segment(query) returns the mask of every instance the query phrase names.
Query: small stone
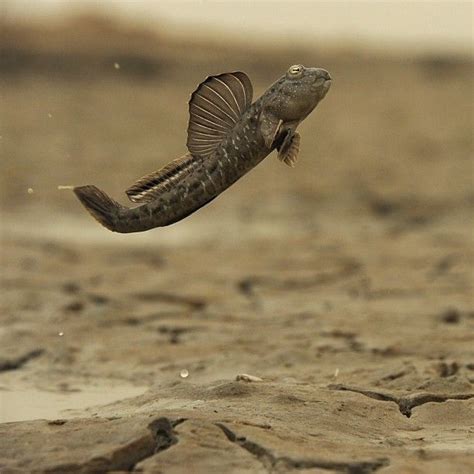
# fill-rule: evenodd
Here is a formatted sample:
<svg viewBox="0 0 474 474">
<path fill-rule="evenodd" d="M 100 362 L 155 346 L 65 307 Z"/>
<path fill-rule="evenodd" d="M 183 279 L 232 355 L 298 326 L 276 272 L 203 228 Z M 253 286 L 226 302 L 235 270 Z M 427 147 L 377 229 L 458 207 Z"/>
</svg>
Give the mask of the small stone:
<svg viewBox="0 0 474 474">
<path fill-rule="evenodd" d="M 29 193 L 27 194 L 33 194 L 34 192 L 33 188 L 28 188 L 27 192 Z"/>
<path fill-rule="evenodd" d="M 263 380 L 262 378 L 255 376 L 247 374 L 238 374 L 235 379 L 236 381 L 253 382 L 262 382 Z"/>
<path fill-rule="evenodd" d="M 182 378 L 186 378 L 190 375 L 189 374 L 188 370 L 184 369 L 180 371 L 180 377 Z"/>
<path fill-rule="evenodd" d="M 120 64 L 116 62 L 114 64 L 114 68 L 118 70 L 119 68 L 120 70 Z"/>
</svg>

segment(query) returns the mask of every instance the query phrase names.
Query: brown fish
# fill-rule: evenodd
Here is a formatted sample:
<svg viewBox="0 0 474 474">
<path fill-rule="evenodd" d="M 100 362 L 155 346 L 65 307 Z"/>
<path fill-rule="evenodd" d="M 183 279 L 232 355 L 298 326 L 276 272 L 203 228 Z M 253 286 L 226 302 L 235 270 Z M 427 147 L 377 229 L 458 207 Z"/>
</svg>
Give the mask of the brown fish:
<svg viewBox="0 0 474 474">
<path fill-rule="evenodd" d="M 126 191 L 130 200 L 141 205 L 134 208 L 124 207 L 93 185 L 75 187 L 74 192 L 91 215 L 111 231 L 123 233 L 138 232 L 175 223 L 207 204 L 260 162 L 276 148 L 278 152 L 278 158 L 291 167 L 295 165 L 299 149 L 300 137 L 296 129 L 300 122 L 305 119 L 325 96 L 331 86 L 331 77 L 326 70 L 318 68 L 306 68 L 301 65 L 294 65 L 257 100 L 252 104 L 252 85 L 247 75 L 242 72 L 227 73 L 208 77 L 191 96 L 189 103 L 190 114 L 187 143 L 188 153 L 155 172 L 140 179 Z"/>
</svg>

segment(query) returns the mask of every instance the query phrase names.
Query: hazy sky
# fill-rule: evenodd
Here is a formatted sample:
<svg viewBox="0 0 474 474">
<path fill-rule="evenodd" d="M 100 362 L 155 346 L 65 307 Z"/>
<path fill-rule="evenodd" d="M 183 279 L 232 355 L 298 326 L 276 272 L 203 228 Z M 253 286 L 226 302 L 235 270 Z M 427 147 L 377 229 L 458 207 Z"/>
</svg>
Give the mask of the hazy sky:
<svg viewBox="0 0 474 474">
<path fill-rule="evenodd" d="M 149 27 L 166 23 L 175 34 L 216 35 L 230 32 L 245 39 L 263 38 L 267 40 L 300 41 L 307 39 L 316 39 L 340 43 L 369 43 L 374 46 L 422 49 L 459 49 L 468 50 L 472 48 L 473 6 L 472 1 L 401 1 L 352 0 L 338 1 L 272 1 L 268 0 L 238 1 L 224 0 L 218 1 L 113 0 L 0 0 L 3 6 L 3 13 L 11 17 L 19 16 L 44 20 L 78 12 L 97 11 L 145 24 Z"/>
</svg>

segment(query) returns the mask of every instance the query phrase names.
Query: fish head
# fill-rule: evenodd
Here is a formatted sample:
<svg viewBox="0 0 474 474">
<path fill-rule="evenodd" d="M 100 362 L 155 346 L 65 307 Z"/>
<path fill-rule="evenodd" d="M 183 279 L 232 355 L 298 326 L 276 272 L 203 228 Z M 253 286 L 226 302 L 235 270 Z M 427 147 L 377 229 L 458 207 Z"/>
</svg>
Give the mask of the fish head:
<svg viewBox="0 0 474 474">
<path fill-rule="evenodd" d="M 274 85 L 274 90 L 270 98 L 269 105 L 273 114 L 284 122 L 298 122 L 304 119 L 318 104 L 325 96 L 329 90 L 331 85 L 331 76 L 326 70 L 319 68 L 307 68 L 302 65 L 293 65 L 288 70 L 284 76 Z"/>
</svg>

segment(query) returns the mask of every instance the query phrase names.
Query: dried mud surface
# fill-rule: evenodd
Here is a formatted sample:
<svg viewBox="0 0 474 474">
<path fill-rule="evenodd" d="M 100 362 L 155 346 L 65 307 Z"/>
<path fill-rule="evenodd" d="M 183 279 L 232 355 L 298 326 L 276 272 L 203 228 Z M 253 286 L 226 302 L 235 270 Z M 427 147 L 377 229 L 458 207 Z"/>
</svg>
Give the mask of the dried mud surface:
<svg viewBox="0 0 474 474">
<path fill-rule="evenodd" d="M 0 423 L 0 472 L 287 473 L 468 473 L 474 470 L 473 227 L 471 62 L 458 58 L 384 58 L 355 51 L 256 51 L 252 56 L 235 46 L 212 48 L 205 44 L 190 46 L 90 19 L 74 26 L 41 31 L 11 26 L 3 28 L 0 73 L 2 109 L 2 284 L 0 342 L 0 413 L 13 422 Z M 298 166 L 291 171 L 271 156 L 213 203 L 179 224 L 140 235 L 117 236 L 97 226 L 68 191 L 57 191 L 57 185 L 95 183 L 117 197 L 135 179 L 184 152 L 187 97 L 204 75 L 229 69 L 245 69 L 254 82 L 257 95 L 295 61 L 327 67 L 336 82 L 322 106 L 301 126 L 302 144 Z M 50 408 L 50 415 L 22 415 L 27 408 L 16 394 L 31 393 L 32 407 L 42 393 L 66 398 L 67 411 Z M 75 403 L 92 389 L 111 399 L 103 403 Z M 251 374 L 262 381 L 236 380 L 237 374 Z"/>
</svg>

